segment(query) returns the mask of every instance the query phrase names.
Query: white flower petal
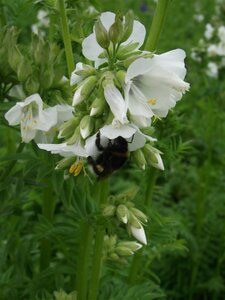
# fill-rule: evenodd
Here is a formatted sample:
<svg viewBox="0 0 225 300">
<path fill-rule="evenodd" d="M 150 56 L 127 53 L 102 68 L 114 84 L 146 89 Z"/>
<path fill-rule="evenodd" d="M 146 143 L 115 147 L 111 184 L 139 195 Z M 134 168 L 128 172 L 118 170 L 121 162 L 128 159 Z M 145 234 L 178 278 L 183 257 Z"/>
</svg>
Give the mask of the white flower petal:
<svg viewBox="0 0 225 300">
<path fill-rule="evenodd" d="M 73 85 L 78 83 L 82 80 L 82 76 L 77 75 L 75 72 L 81 70 L 85 69 L 84 68 L 83 63 L 80 62 L 76 64 L 76 67 L 74 71 L 72 72 L 70 80 L 70 84 Z"/>
<path fill-rule="evenodd" d="M 144 25 L 138 21 L 134 20 L 133 26 L 133 30 L 128 40 L 121 44 L 137 43 L 136 42 L 139 44 L 138 47 L 138 48 L 142 46 L 143 45 L 146 33 L 146 30 Z"/>
<path fill-rule="evenodd" d="M 59 154 L 62 156 L 66 157 L 73 156 L 86 157 L 87 155 L 85 150 L 81 145 L 80 143 L 76 143 L 73 145 L 68 145 L 65 143 L 61 143 L 63 144 L 37 144 L 39 148 L 44 150 L 49 151 L 53 154 Z"/>
<path fill-rule="evenodd" d="M 127 123 L 128 121 L 126 116 L 127 110 L 127 104 L 123 98 L 123 97 L 119 90 L 112 84 L 107 84 L 105 88 L 104 87 L 104 92 L 105 98 L 110 107 L 111 110 L 115 118 L 121 122 L 123 124 Z"/>
<path fill-rule="evenodd" d="M 100 17 L 100 19 L 102 23 L 106 30 L 107 32 L 113 23 L 114 23 L 115 19 L 115 14 L 111 12 L 103 12 Z"/>
<path fill-rule="evenodd" d="M 90 34 L 88 37 L 83 40 L 82 45 L 82 52 L 85 57 L 92 61 L 93 61 L 97 60 L 99 55 L 103 52 L 103 48 L 99 46 L 99 45 L 97 42 L 95 33 Z"/>
<path fill-rule="evenodd" d="M 9 125 L 13 125 L 12 126 L 20 124 L 20 122 L 22 115 L 22 108 L 20 104 L 20 102 L 17 102 L 15 106 L 13 106 L 7 113 L 6 111 L 5 118 L 8 121 Z"/>
<path fill-rule="evenodd" d="M 100 129 L 100 131 L 101 135 L 106 137 L 110 139 L 114 139 L 118 137 L 119 136 L 124 137 L 122 138 L 128 139 L 133 136 L 136 131 L 136 129 L 128 125 L 123 125 L 119 127 L 115 127 L 112 125 L 106 125 Z"/>
<path fill-rule="evenodd" d="M 68 120 L 73 117 L 74 108 L 72 106 L 64 104 L 60 104 L 62 105 L 56 105 L 55 107 L 57 111 L 57 126 L 59 126 L 64 122 Z"/>
<path fill-rule="evenodd" d="M 57 111 L 56 107 L 50 107 L 44 110 L 39 113 L 39 119 L 36 125 L 36 129 L 42 130 L 43 131 L 47 131 L 51 128 L 55 126 L 56 126 L 57 122 Z"/>
<path fill-rule="evenodd" d="M 147 245 L 147 242 L 145 233 L 144 229 L 140 223 L 140 228 L 137 228 L 131 225 L 130 227 L 131 233 L 138 241 L 145 245 Z"/>
</svg>

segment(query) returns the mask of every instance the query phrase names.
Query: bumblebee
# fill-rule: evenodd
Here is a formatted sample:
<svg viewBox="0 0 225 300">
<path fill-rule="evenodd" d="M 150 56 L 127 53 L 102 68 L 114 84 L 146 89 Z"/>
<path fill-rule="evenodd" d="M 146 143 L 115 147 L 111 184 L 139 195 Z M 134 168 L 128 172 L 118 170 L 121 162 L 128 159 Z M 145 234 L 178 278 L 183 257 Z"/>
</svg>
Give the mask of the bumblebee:
<svg viewBox="0 0 225 300">
<path fill-rule="evenodd" d="M 120 136 L 116 138 L 111 140 L 109 138 L 107 145 L 105 146 L 102 145 L 101 142 L 100 132 L 98 132 L 96 136 L 95 144 L 99 152 L 99 154 L 95 159 L 91 156 L 88 157 L 88 162 L 92 167 L 95 173 L 98 177 L 98 179 L 103 179 L 110 175 L 115 171 L 119 169 L 124 166 L 125 162 L 126 163 L 129 156 L 128 146 L 128 142 L 122 137 Z"/>
</svg>

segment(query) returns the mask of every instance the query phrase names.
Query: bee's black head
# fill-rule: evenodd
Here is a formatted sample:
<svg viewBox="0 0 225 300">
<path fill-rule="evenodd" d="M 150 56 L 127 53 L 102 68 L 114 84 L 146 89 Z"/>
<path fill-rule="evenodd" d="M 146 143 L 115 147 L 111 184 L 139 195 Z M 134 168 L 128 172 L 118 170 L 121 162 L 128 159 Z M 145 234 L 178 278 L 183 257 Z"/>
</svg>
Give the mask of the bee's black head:
<svg viewBox="0 0 225 300">
<path fill-rule="evenodd" d="M 117 139 L 112 140 L 111 144 L 114 151 L 120 152 L 122 153 L 126 153 L 128 150 L 128 145 L 127 141 L 122 137 L 120 136 L 116 138 Z"/>
</svg>

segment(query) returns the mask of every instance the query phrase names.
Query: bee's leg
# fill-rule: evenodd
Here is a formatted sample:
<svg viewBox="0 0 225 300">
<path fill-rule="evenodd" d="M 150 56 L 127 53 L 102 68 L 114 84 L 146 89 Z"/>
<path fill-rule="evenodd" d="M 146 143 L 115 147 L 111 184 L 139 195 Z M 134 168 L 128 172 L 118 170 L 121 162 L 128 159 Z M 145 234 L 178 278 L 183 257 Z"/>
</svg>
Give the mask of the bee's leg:
<svg viewBox="0 0 225 300">
<path fill-rule="evenodd" d="M 131 140 L 126 142 L 129 143 L 129 144 L 133 142 L 134 136 L 134 135 L 133 133 Z"/>
<path fill-rule="evenodd" d="M 96 136 L 96 140 L 95 143 L 99 151 L 103 151 L 104 149 L 105 148 L 101 145 L 100 138 L 100 132 L 99 130 Z"/>
</svg>

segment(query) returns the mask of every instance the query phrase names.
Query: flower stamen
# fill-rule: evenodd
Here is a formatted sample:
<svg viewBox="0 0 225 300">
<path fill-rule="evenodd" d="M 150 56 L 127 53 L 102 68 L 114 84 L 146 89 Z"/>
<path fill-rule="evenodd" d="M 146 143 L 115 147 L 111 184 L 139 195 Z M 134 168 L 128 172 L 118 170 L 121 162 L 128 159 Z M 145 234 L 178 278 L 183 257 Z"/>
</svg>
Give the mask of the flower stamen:
<svg viewBox="0 0 225 300">
<path fill-rule="evenodd" d="M 73 176 L 78 176 L 80 173 L 83 167 L 83 163 L 82 160 L 78 160 L 70 166 L 69 173 L 75 175 Z"/>
<path fill-rule="evenodd" d="M 147 100 L 147 103 L 151 105 L 155 105 L 157 101 L 155 98 L 151 98 Z"/>
</svg>

